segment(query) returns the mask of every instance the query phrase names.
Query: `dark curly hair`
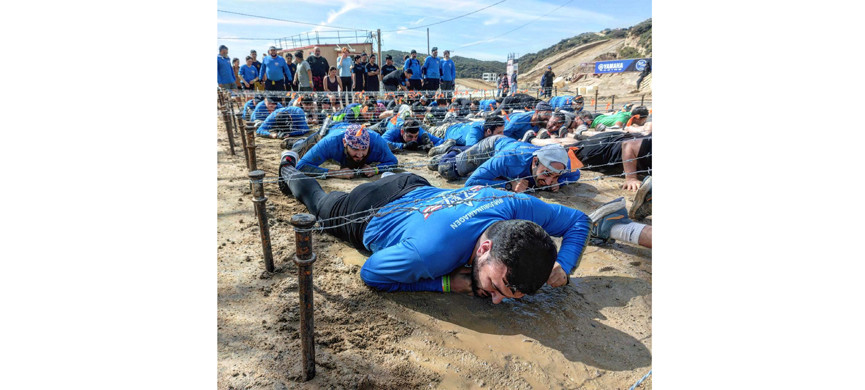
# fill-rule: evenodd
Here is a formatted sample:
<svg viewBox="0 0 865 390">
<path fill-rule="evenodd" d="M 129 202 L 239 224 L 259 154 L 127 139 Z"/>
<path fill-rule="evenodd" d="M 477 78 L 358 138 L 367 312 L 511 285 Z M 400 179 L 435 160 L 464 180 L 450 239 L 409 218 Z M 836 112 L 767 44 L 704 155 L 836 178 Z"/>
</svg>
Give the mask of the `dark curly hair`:
<svg viewBox="0 0 865 390">
<path fill-rule="evenodd" d="M 557 256 L 557 249 L 550 236 L 542 227 L 535 223 L 527 220 L 506 220 L 493 223 L 485 232 L 488 239 L 492 242 L 491 257 L 505 265 L 508 269 L 506 276 L 508 283 L 524 294 L 532 294 L 542 287 L 549 277 Z"/>
</svg>

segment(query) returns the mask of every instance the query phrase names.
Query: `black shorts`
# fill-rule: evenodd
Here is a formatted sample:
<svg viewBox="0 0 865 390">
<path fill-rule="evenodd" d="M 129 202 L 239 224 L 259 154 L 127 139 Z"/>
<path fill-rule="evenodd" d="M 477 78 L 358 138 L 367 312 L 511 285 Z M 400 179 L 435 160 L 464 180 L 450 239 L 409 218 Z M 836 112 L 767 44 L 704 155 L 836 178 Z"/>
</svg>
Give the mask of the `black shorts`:
<svg viewBox="0 0 865 390">
<path fill-rule="evenodd" d="M 365 229 L 376 210 L 400 198 L 418 187 L 432 186 L 425 178 L 412 173 L 401 173 L 388 176 L 373 182 L 362 184 L 356 187 L 349 193 L 338 191 L 332 192 L 325 196 L 319 203 L 318 220 L 337 218 L 320 224 L 324 231 L 352 245 L 355 249 L 367 251 L 363 244 L 363 236 Z M 357 222 L 345 223 L 352 220 Z"/>
</svg>

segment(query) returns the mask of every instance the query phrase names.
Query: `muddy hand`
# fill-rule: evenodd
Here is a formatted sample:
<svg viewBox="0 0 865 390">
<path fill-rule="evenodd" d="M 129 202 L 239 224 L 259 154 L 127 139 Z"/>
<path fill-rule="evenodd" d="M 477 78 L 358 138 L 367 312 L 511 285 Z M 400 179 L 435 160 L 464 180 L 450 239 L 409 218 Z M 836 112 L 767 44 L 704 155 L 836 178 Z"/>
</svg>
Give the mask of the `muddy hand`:
<svg viewBox="0 0 865 390">
<path fill-rule="evenodd" d="M 546 283 L 553 287 L 559 287 L 567 284 L 568 280 L 568 276 L 561 267 L 559 263 L 556 262 Z"/>
</svg>

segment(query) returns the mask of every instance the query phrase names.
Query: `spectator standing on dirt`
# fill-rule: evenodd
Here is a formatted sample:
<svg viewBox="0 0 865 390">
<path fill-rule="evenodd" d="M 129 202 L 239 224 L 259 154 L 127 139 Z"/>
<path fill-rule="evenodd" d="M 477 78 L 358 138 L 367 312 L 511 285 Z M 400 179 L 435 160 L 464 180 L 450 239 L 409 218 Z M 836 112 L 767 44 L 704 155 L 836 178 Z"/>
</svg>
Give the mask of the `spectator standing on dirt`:
<svg viewBox="0 0 865 390">
<path fill-rule="evenodd" d="M 553 81 L 555 77 L 555 73 L 552 70 L 551 66 L 548 66 L 547 69 L 543 75 L 541 80 L 541 84 L 543 89 L 543 95 L 541 95 L 545 97 L 549 97 L 552 95 L 552 91 Z"/>
<path fill-rule="evenodd" d="M 507 75 L 506 74 L 502 74 L 500 80 L 499 88 L 502 90 L 500 97 L 502 98 L 508 96 L 509 86 L 509 79 Z"/>
<path fill-rule="evenodd" d="M 511 91 L 511 95 L 516 94 L 517 90 L 517 72 L 518 71 L 514 70 L 511 75 L 510 84 Z"/>
<path fill-rule="evenodd" d="M 359 54 L 354 57 L 354 64 L 352 68 L 352 91 L 364 91 L 364 84 L 366 76 L 365 64 L 362 62 L 362 58 Z"/>
<path fill-rule="evenodd" d="M 404 64 L 403 69 L 411 69 L 412 71 L 411 77 L 409 81 L 408 89 L 414 91 L 421 90 L 422 87 L 421 83 L 422 79 L 420 62 L 417 59 L 417 54 L 416 50 L 412 49 L 410 53 L 410 57 L 405 60 Z"/>
<path fill-rule="evenodd" d="M 284 58 L 289 70 L 286 74 L 287 86 L 287 90 L 292 91 L 296 91 L 298 90 L 296 82 L 297 74 L 297 70 L 296 72 L 297 65 L 294 61 L 293 55 L 289 53 L 285 53 Z M 291 77 L 287 76 L 291 73 Z"/>
<path fill-rule="evenodd" d="M 644 68 L 636 82 L 636 91 L 638 92 L 640 88 L 641 84 L 643 80 L 647 75 L 651 73 L 651 65 L 652 59 L 648 57 L 647 62 L 645 68 Z"/>
<path fill-rule="evenodd" d="M 291 73 L 284 58 L 277 55 L 277 48 L 271 45 L 268 51 L 269 57 L 264 58 L 259 75 L 260 80 L 265 84 L 265 90 L 272 91 L 287 91 L 287 84 L 291 82 Z"/>
<path fill-rule="evenodd" d="M 364 90 L 368 92 L 375 92 L 379 91 L 380 73 L 380 68 L 377 62 L 377 58 L 375 54 L 370 55 L 368 63 L 366 65 L 365 71 L 366 77 Z"/>
<path fill-rule="evenodd" d="M 228 56 L 228 48 L 224 45 L 219 46 L 218 65 L 218 87 L 225 89 L 234 89 L 236 85 L 236 76 L 237 72 L 233 70 L 230 58 Z"/>
<path fill-rule="evenodd" d="M 329 92 L 339 92 L 341 89 L 341 81 L 337 74 L 337 67 L 330 67 L 328 76 L 323 80 L 324 91 Z"/>
<path fill-rule="evenodd" d="M 321 49 L 318 47 L 314 47 L 313 54 L 309 55 L 306 60 L 310 67 L 312 75 L 313 91 L 324 91 L 323 79 L 327 76 L 330 67 L 326 58 L 321 56 Z"/>
<path fill-rule="evenodd" d="M 238 74 L 239 78 L 242 83 L 242 88 L 245 90 L 251 90 L 254 88 L 254 84 L 258 81 L 258 70 L 254 67 L 252 57 L 247 55 L 246 60 L 246 64 L 240 67 Z"/>
<path fill-rule="evenodd" d="M 244 86 L 241 82 L 241 78 L 239 77 L 240 63 L 238 58 L 234 58 L 233 60 L 232 58 L 232 71 L 235 76 L 235 83 L 237 88 L 240 89 Z"/>
<path fill-rule="evenodd" d="M 441 59 L 437 58 L 438 50 L 437 46 L 431 49 L 431 55 L 426 58 L 421 70 L 423 81 L 423 90 L 432 91 L 437 91 L 439 87 L 441 76 Z"/>
<path fill-rule="evenodd" d="M 316 180 L 311 180 L 295 167 L 298 155 L 286 150 L 280 160 L 280 190 L 302 202 L 318 219 L 327 233 L 346 241 L 356 249 L 373 252 L 361 269 L 360 276 L 364 283 L 378 291 L 431 291 L 467 293 L 490 298 L 496 304 L 507 298 L 517 299 L 535 292 L 546 283 L 556 287 L 569 283 L 568 274 L 578 266 L 590 231 L 590 220 L 583 212 L 563 206 L 547 203 L 537 198 L 489 188 L 477 187 L 448 190 L 434 187 L 423 177 L 410 173 L 390 174 L 377 181 L 356 186 L 350 193 L 338 192 L 325 193 Z M 559 252 L 549 235 L 564 237 Z M 488 203 L 482 199 L 496 198 Z"/>
<path fill-rule="evenodd" d="M 295 84 L 298 91 L 312 91 L 312 77 L 313 77 L 310 64 L 307 61 L 303 60 L 303 52 L 299 50 L 295 54 L 296 71 Z"/>
<path fill-rule="evenodd" d="M 448 49 L 443 52 L 443 58 L 441 62 L 441 91 L 445 93 L 445 97 L 450 97 L 454 89 L 455 78 L 456 74 L 454 61 L 450 57 L 450 53 Z"/>
<path fill-rule="evenodd" d="M 385 65 L 382 66 L 379 78 L 382 79 L 386 76 L 390 74 L 392 72 L 397 70 L 397 67 L 394 65 L 392 56 L 390 55 L 386 55 L 385 59 L 386 61 Z"/>
<path fill-rule="evenodd" d="M 260 79 L 259 75 L 260 71 L 262 65 L 260 61 L 257 60 L 257 52 L 254 50 L 250 50 L 250 57 L 252 57 L 252 64 L 256 70 L 256 80 L 253 86 L 255 90 L 259 91 L 264 90 L 264 86 Z"/>
<path fill-rule="evenodd" d="M 343 47 L 341 56 L 338 60 L 337 68 L 339 72 L 340 79 L 341 85 L 343 91 L 348 92 L 352 91 L 352 68 L 354 63 L 354 59 L 349 55 L 349 51 L 347 47 Z"/>
</svg>

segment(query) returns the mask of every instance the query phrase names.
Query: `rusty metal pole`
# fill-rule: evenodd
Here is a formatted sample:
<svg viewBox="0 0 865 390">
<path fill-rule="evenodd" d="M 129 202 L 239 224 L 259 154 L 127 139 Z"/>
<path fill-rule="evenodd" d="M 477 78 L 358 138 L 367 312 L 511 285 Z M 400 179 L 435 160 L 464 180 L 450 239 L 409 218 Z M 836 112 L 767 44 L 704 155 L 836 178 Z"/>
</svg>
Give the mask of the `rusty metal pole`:
<svg viewBox="0 0 865 390">
<path fill-rule="evenodd" d="M 293 215 L 290 222 L 295 228 L 296 253 L 293 261 L 298 267 L 299 297 L 300 303 L 300 334 L 302 346 L 303 380 L 308 381 L 315 377 L 314 314 L 314 307 L 312 273 L 312 266 L 316 259 L 316 255 L 312 252 L 312 242 L 310 229 L 314 226 L 316 220 L 315 216 L 305 213 Z"/>
<path fill-rule="evenodd" d="M 641 101 L 640 106 L 643 106 L 644 104 L 644 100 L 645 94 L 641 95 Z"/>
<path fill-rule="evenodd" d="M 611 110 L 615 111 L 615 95 L 612 95 L 611 106 Z"/>
<path fill-rule="evenodd" d="M 255 150 L 256 147 L 254 139 L 255 135 L 255 129 L 251 122 L 247 122 L 245 129 L 246 133 L 248 154 L 248 168 L 252 171 L 257 170 L 257 164 Z"/>
<path fill-rule="evenodd" d="M 595 97 L 594 102 L 595 100 L 594 108 L 594 112 L 597 113 L 597 109 L 598 95 L 599 90 L 597 88 L 595 91 Z"/>
<path fill-rule="evenodd" d="M 249 170 L 249 159 L 246 136 L 244 131 L 239 130 L 244 128 L 242 118 L 242 113 L 235 114 L 236 123 L 236 127 L 240 136 L 242 143 L 242 149 L 244 154 L 245 160 L 245 164 Z"/>
<path fill-rule="evenodd" d="M 266 202 L 267 198 L 264 194 L 263 181 L 266 172 L 259 170 L 254 170 L 248 174 L 251 181 L 253 189 L 253 200 L 256 214 L 258 221 L 266 271 L 270 272 L 274 272 L 274 265 L 269 231 L 269 227 L 266 214 Z"/>
<path fill-rule="evenodd" d="M 223 116 L 226 128 L 230 149 L 231 155 L 235 155 L 235 147 L 233 129 L 233 121 L 231 117 L 233 109 L 232 110 L 231 98 L 229 97 L 227 106 L 225 106 L 223 112 Z"/>
</svg>

